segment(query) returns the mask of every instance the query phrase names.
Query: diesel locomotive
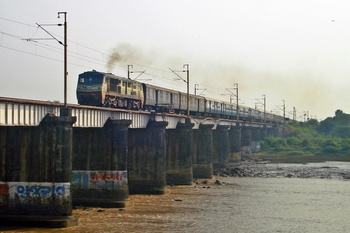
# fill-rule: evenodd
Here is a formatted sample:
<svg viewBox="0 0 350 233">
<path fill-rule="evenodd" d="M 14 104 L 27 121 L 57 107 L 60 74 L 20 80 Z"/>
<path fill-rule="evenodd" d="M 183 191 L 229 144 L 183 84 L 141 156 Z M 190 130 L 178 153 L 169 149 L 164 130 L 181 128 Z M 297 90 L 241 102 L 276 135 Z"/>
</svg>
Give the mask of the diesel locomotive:
<svg viewBox="0 0 350 233">
<path fill-rule="evenodd" d="M 79 105 L 87 105 L 136 110 L 163 112 L 167 112 L 179 114 L 185 114 L 187 110 L 187 94 L 182 92 L 156 86 L 117 76 L 110 73 L 99 72 L 94 70 L 85 72 L 79 75 L 76 93 Z M 204 116 L 220 118 L 236 119 L 237 113 L 237 105 L 226 102 L 195 95 L 189 95 L 189 114 L 195 116 Z M 279 123 L 284 123 L 285 119 L 278 115 L 267 113 L 251 108 L 243 106 L 239 106 L 239 119 L 253 121 L 265 121 Z"/>
</svg>

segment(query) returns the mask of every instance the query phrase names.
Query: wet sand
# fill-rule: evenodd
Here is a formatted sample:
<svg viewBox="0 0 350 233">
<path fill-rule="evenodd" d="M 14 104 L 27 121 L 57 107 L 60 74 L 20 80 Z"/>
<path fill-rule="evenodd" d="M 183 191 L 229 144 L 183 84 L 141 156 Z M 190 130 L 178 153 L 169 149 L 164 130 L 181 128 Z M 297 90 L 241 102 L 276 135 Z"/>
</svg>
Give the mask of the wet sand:
<svg viewBox="0 0 350 233">
<path fill-rule="evenodd" d="M 196 208 L 186 208 L 187 204 L 200 195 L 208 195 L 215 194 L 215 188 L 219 185 L 215 184 L 216 178 L 209 180 L 199 180 L 191 186 L 167 186 L 165 195 L 130 195 L 128 200 L 124 209 L 110 208 L 92 208 L 78 207 L 73 210 L 73 216 L 79 217 L 79 225 L 66 228 L 33 228 L 9 227 L 5 229 L 0 228 L 0 232 L 89 232 L 167 232 L 178 232 L 177 228 L 184 229 L 187 223 L 177 219 L 173 219 L 172 216 L 175 213 L 180 213 L 183 211 L 196 211 Z"/>
</svg>

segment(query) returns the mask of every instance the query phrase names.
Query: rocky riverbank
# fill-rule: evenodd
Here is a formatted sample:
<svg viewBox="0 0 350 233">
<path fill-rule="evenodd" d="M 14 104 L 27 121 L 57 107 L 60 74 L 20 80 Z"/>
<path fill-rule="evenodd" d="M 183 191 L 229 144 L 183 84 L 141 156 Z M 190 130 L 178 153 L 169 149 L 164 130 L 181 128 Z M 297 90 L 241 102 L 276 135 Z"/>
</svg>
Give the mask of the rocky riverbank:
<svg viewBox="0 0 350 233">
<path fill-rule="evenodd" d="M 216 170 L 215 169 L 214 175 L 224 177 L 270 177 L 268 178 L 275 177 L 302 178 L 317 178 L 340 179 L 350 179 L 350 162 L 340 162 L 332 161 L 316 163 L 271 163 L 270 161 L 258 159 L 249 159 L 236 163 L 230 163 L 228 167 Z"/>
</svg>

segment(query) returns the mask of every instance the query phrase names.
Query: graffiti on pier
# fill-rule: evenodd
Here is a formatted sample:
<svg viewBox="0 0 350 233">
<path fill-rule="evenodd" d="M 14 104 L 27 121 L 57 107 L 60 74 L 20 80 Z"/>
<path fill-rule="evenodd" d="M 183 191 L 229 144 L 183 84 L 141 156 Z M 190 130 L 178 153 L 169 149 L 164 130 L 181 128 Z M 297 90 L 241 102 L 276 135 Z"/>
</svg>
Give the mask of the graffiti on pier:
<svg viewBox="0 0 350 233">
<path fill-rule="evenodd" d="M 58 198 L 66 198 L 70 196 L 70 183 L 61 183 L 39 182 L 8 182 L 10 199 L 18 198 L 22 199 L 37 198 L 41 198 L 45 199 L 53 197 Z"/>
<path fill-rule="evenodd" d="M 8 184 L 4 182 L 0 182 L 0 213 L 2 212 L 1 209 L 8 204 L 8 200 L 9 190 Z"/>
<path fill-rule="evenodd" d="M 7 195 L 3 197 L 4 202 L 2 204 L 7 207 L 10 214 L 17 214 L 22 215 L 33 214 L 40 215 L 53 214 L 57 214 L 57 211 L 63 211 L 68 212 L 64 209 L 66 209 L 70 202 L 70 189 L 71 187 L 70 182 L 61 183 L 45 182 L 7 182 L 3 183 L 0 183 L 2 185 L 1 194 Z"/>
<path fill-rule="evenodd" d="M 8 191 L 9 189 L 8 184 L 4 182 L 0 182 L 0 197 L 3 196 L 7 196 L 9 191 Z"/>
<path fill-rule="evenodd" d="M 104 172 L 105 173 L 101 173 L 95 172 L 97 173 L 91 173 L 90 175 L 90 179 L 92 182 L 99 183 L 105 181 L 123 181 L 123 173 L 117 172 L 112 173 L 108 173 Z"/>
<path fill-rule="evenodd" d="M 122 187 L 123 186 L 127 185 L 127 171 L 93 171 L 79 170 L 75 170 L 73 171 L 72 172 L 72 185 L 74 189 L 74 187 L 86 189 L 118 189 Z"/>
</svg>

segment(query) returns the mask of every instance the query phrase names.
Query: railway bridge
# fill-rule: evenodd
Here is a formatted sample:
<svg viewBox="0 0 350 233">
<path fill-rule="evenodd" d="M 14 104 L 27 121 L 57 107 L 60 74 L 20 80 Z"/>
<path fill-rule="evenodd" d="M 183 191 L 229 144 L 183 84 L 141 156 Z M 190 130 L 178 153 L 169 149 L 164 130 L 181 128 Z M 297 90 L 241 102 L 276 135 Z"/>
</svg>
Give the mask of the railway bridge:
<svg viewBox="0 0 350 233">
<path fill-rule="evenodd" d="M 67 226 L 77 223 L 72 214 L 72 206 L 77 205 L 123 208 L 129 194 L 163 194 L 167 184 L 176 185 L 191 185 L 193 178 L 212 178 L 214 169 L 226 166 L 228 159 L 240 159 L 241 148 L 259 150 L 259 141 L 269 135 L 283 135 L 283 128 L 274 123 L 249 122 L 226 119 L 219 119 L 178 115 L 174 114 L 103 108 L 68 104 L 68 111 L 59 103 L 47 101 L 37 101 L 0 97 L 0 222 L 22 221 L 47 223 L 57 227 Z M 61 110 L 69 114 L 60 114 Z"/>
</svg>

